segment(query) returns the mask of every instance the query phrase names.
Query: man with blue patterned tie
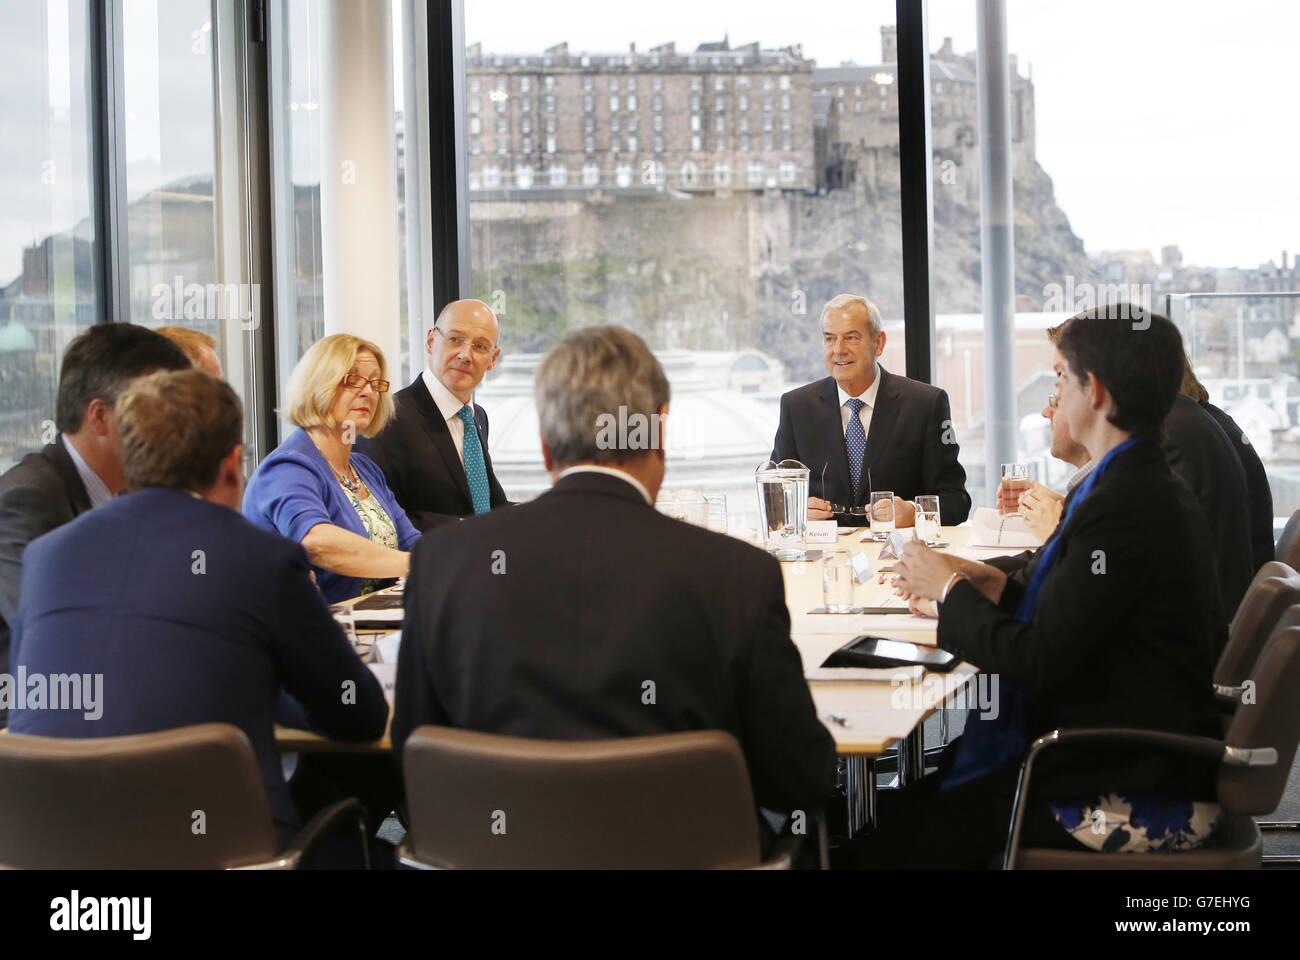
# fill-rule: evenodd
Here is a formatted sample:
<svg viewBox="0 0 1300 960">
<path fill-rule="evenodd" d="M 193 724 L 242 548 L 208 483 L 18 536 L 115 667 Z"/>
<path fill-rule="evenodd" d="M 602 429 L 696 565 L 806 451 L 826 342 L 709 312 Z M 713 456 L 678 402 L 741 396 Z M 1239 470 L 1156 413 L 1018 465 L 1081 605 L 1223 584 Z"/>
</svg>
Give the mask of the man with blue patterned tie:
<svg viewBox="0 0 1300 960">
<path fill-rule="evenodd" d="M 488 450 L 488 418 L 483 408 L 473 403 L 473 391 L 500 357 L 498 320 L 492 310 L 479 300 L 461 300 L 447 305 L 426 334 L 426 366 L 417 380 L 395 395 L 396 411 L 392 422 L 373 440 L 358 439 L 358 450 L 378 462 L 394 495 L 416 528 L 424 532 L 450 521 L 482 514 L 509 503 L 494 474 Z"/>
<path fill-rule="evenodd" d="M 945 391 L 888 372 L 877 362 L 887 343 L 877 308 L 863 297 L 845 294 L 833 298 L 822 311 L 821 324 L 825 360 L 830 377 L 784 394 L 772 460 L 798 459 L 810 469 L 809 519 L 837 519 L 844 525 L 863 525 L 863 519 L 842 510 L 867 505 L 872 491 L 894 491 L 896 523 L 903 528 L 914 525 L 914 498 L 928 494 L 939 496 L 942 524 L 959 524 L 967 518 L 971 506 L 952 423 L 948 398 Z"/>
</svg>

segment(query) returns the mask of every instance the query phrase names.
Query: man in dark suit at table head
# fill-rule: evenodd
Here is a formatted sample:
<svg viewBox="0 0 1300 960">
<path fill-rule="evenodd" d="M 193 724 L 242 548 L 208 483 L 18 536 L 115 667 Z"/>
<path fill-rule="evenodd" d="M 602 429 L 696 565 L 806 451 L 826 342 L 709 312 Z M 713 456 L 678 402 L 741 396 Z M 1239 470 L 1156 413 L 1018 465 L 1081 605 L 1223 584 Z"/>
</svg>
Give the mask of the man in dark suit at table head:
<svg viewBox="0 0 1300 960">
<path fill-rule="evenodd" d="M 823 309 L 820 320 L 828 377 L 785 394 L 781 399 L 780 420 L 771 460 L 798 460 L 810 469 L 809 519 L 835 519 L 835 506 L 858 507 L 868 504 L 871 491 L 894 491 L 897 525 L 909 528 L 914 523 L 913 498 L 930 493 L 939 497 L 942 524 L 955 525 L 967 520 L 971 506 L 945 391 L 888 372 L 877 362 L 887 343 L 878 309 L 864 297 L 845 294 L 833 298 Z M 841 524 L 860 525 L 863 519 L 839 514 Z"/>
<path fill-rule="evenodd" d="M 481 514 L 509 503 L 495 475 L 488 451 L 488 419 L 485 410 L 473 402 L 473 392 L 500 357 L 498 319 L 490 308 L 479 300 L 460 300 L 446 306 L 426 335 L 426 367 L 414 383 L 395 394 L 395 418 L 375 439 L 358 439 L 358 450 L 375 460 L 384 472 L 388 485 L 415 527 L 423 532 L 450 521 Z"/>
<path fill-rule="evenodd" d="M 88 738 L 139 734 L 210 722 L 233 723 L 249 737 L 268 794 L 273 821 L 283 845 L 302 822 L 286 787 L 274 741 L 273 720 L 281 687 L 295 698 L 293 721 L 338 739 L 371 740 L 382 735 L 388 712 L 381 685 L 354 652 L 312 581 L 303 547 L 252 525 L 239 514 L 243 485 L 242 408 L 231 386 L 200 371 L 163 372 L 133 382 L 116 404 L 128 493 L 33 542 L 28 548 L 12 654 L 14 666 L 30 676 L 72 675 L 101 678 L 94 710 L 14 709 L 12 731 L 41 736 Z M 178 829 L 177 843 L 188 842 L 188 824 Z"/>
<path fill-rule="evenodd" d="M 745 755 L 758 804 L 778 812 L 822 808 L 834 775 L 834 743 L 815 712 L 791 630 L 778 561 L 746 543 L 667 517 L 653 507 L 665 470 L 663 416 L 668 410 L 669 385 L 661 366 L 640 338 L 620 327 L 592 327 L 573 334 L 547 355 L 535 383 L 543 456 L 555 486 L 530 503 L 424 536 L 413 552 L 398 668 L 392 738 L 397 755 L 414 727 L 435 724 L 514 736 L 567 740 L 599 739 L 717 728 L 735 734 Z"/>
<path fill-rule="evenodd" d="M 31 541 L 114 497 L 125 485 L 114 402 L 131 379 L 156 370 L 185 370 L 191 364 L 179 347 L 151 330 L 128 323 L 105 323 L 92 327 L 69 343 L 61 365 L 53 435 L 42 450 L 32 453 L 0 477 L 0 673 L 8 671 L 11 626 L 18 607 L 24 550 Z M 0 707 L 0 728 L 5 724 L 5 710 Z"/>
</svg>

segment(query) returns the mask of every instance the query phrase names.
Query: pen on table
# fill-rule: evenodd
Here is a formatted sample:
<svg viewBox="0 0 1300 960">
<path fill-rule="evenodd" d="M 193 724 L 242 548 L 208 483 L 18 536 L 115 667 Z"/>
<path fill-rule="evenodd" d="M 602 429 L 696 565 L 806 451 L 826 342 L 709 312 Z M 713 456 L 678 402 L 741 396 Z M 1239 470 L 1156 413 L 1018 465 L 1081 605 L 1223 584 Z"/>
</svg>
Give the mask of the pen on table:
<svg viewBox="0 0 1300 960">
<path fill-rule="evenodd" d="M 825 714 L 825 718 L 841 726 L 846 728 L 850 726 L 846 718 L 840 715 L 832 713 Z"/>
</svg>

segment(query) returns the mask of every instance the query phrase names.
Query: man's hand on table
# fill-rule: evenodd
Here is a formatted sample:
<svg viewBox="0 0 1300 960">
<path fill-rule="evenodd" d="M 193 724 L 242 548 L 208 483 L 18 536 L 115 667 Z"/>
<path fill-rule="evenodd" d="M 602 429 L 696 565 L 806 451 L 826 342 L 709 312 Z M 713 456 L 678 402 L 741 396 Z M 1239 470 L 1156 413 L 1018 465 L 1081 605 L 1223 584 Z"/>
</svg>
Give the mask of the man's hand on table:
<svg viewBox="0 0 1300 960">
<path fill-rule="evenodd" d="M 810 496 L 808 502 L 808 519 L 814 521 L 832 520 L 836 517 L 831 508 L 832 504 L 828 501 L 818 498 Z"/>
<path fill-rule="evenodd" d="M 915 505 L 911 502 L 894 496 L 895 527 L 899 529 L 912 528 L 915 522 Z"/>
</svg>

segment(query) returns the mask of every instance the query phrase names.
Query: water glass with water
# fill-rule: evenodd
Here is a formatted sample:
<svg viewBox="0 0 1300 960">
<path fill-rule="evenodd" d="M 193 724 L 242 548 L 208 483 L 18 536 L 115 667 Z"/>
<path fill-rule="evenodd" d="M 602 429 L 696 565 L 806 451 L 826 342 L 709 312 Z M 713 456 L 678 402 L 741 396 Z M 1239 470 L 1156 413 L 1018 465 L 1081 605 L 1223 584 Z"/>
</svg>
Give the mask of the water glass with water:
<svg viewBox="0 0 1300 960">
<path fill-rule="evenodd" d="M 939 499 L 937 495 L 923 495 L 917 497 L 915 501 L 915 534 L 917 539 L 927 545 L 932 545 L 940 540 L 941 532 L 941 524 Z"/>
<path fill-rule="evenodd" d="M 887 539 L 889 533 L 895 531 L 895 516 L 894 495 L 893 491 L 872 491 L 870 495 L 870 527 L 873 539 L 880 540 Z"/>
<path fill-rule="evenodd" d="M 822 561 L 822 581 L 824 608 L 828 613 L 837 614 L 851 613 L 854 609 L 854 573 L 849 553 L 843 550 L 834 550 L 824 553 Z"/>
</svg>

